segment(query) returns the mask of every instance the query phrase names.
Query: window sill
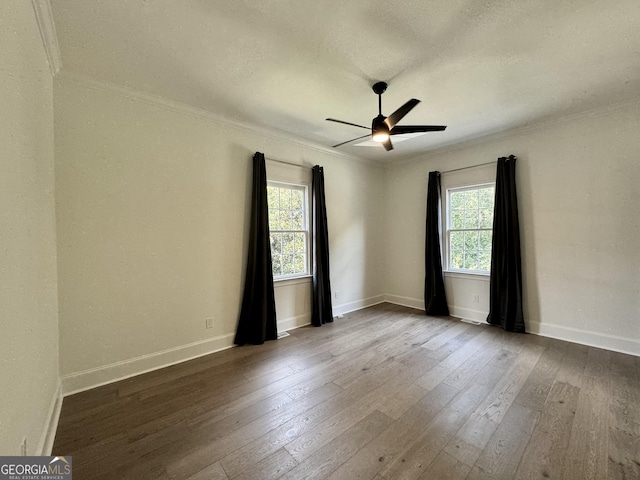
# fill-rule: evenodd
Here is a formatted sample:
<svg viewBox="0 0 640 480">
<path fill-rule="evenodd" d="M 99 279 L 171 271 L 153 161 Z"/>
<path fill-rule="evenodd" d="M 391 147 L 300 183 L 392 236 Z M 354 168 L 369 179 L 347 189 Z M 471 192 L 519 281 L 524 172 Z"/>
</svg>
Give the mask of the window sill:
<svg viewBox="0 0 640 480">
<path fill-rule="evenodd" d="M 274 278 L 274 288 L 277 288 L 292 285 L 306 283 L 311 283 L 313 276 L 311 275 L 303 275 L 301 276 L 290 277 L 280 278 Z"/>
<path fill-rule="evenodd" d="M 454 278 L 462 278 L 490 282 L 490 274 L 488 273 L 465 272 L 455 271 L 444 271 L 444 276 Z"/>
</svg>

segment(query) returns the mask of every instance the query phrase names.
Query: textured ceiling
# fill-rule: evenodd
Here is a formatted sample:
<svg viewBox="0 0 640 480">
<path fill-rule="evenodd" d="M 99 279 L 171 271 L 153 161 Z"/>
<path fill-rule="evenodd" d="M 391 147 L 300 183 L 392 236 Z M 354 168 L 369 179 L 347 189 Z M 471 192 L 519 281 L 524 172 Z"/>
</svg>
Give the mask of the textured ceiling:
<svg viewBox="0 0 640 480">
<path fill-rule="evenodd" d="M 342 151 L 377 161 L 405 158 L 472 138 L 640 96 L 640 2 L 636 0 L 492 0 L 406 1 L 288 0 L 51 0 L 62 58 L 63 69 L 204 109 L 236 121 L 274 128 L 327 147 L 366 133 L 358 128 L 326 122 L 327 116 L 369 126 L 377 111 L 377 98 L 369 87 L 378 80 L 388 81 L 389 87 L 383 98 L 383 113 L 388 115 L 411 97 L 423 100 L 400 124 L 448 124 L 447 131 L 430 133 L 397 143 L 392 153 L 381 148 L 351 145 L 340 147 Z"/>
</svg>

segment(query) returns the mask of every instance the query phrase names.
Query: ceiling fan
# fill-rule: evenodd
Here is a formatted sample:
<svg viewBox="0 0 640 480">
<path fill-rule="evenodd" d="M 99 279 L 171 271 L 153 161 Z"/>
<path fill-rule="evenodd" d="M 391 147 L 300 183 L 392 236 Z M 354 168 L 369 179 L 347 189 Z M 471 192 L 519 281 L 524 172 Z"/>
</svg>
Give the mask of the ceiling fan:
<svg viewBox="0 0 640 480">
<path fill-rule="evenodd" d="M 387 151 L 392 150 L 393 146 L 390 137 L 392 135 L 446 130 L 446 126 L 424 125 L 411 125 L 401 126 L 396 124 L 418 104 L 421 100 L 411 99 L 399 108 L 388 117 L 382 116 L 382 95 L 386 90 L 388 85 L 384 82 L 377 82 L 372 86 L 372 90 L 378 95 L 379 115 L 373 119 L 371 128 L 357 124 L 331 118 L 325 120 L 371 130 L 370 133 L 332 146 L 335 148 L 357 140 L 371 136 L 371 139 L 375 142 L 381 143 Z"/>
</svg>

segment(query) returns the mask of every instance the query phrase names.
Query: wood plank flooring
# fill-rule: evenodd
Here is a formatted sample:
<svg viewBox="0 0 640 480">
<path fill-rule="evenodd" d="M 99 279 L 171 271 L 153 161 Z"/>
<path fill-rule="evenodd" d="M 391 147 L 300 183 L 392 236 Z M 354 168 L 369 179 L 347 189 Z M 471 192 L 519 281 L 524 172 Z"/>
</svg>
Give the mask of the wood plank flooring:
<svg viewBox="0 0 640 480">
<path fill-rule="evenodd" d="M 74 479 L 182 479 L 186 480 L 275 479 L 418 479 L 451 480 L 505 479 L 620 480 L 640 479 L 640 358 L 532 335 L 511 334 L 487 325 L 476 326 L 449 319 L 427 317 L 421 312 L 387 303 L 350 314 L 320 328 L 308 327 L 292 331 L 288 337 L 262 345 L 235 348 L 65 398 L 53 451 L 56 455 L 73 455 Z"/>
</svg>

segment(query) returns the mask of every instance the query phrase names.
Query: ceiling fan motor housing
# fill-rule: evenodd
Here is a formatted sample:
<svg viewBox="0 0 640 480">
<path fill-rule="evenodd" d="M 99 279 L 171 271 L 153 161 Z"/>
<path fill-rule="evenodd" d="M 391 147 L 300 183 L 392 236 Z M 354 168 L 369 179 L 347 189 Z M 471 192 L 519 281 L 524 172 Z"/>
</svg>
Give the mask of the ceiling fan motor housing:
<svg viewBox="0 0 640 480">
<path fill-rule="evenodd" d="M 379 95 L 383 94 L 386 90 L 388 85 L 386 82 L 376 82 L 372 87 L 373 91 L 378 95 Z"/>
</svg>

